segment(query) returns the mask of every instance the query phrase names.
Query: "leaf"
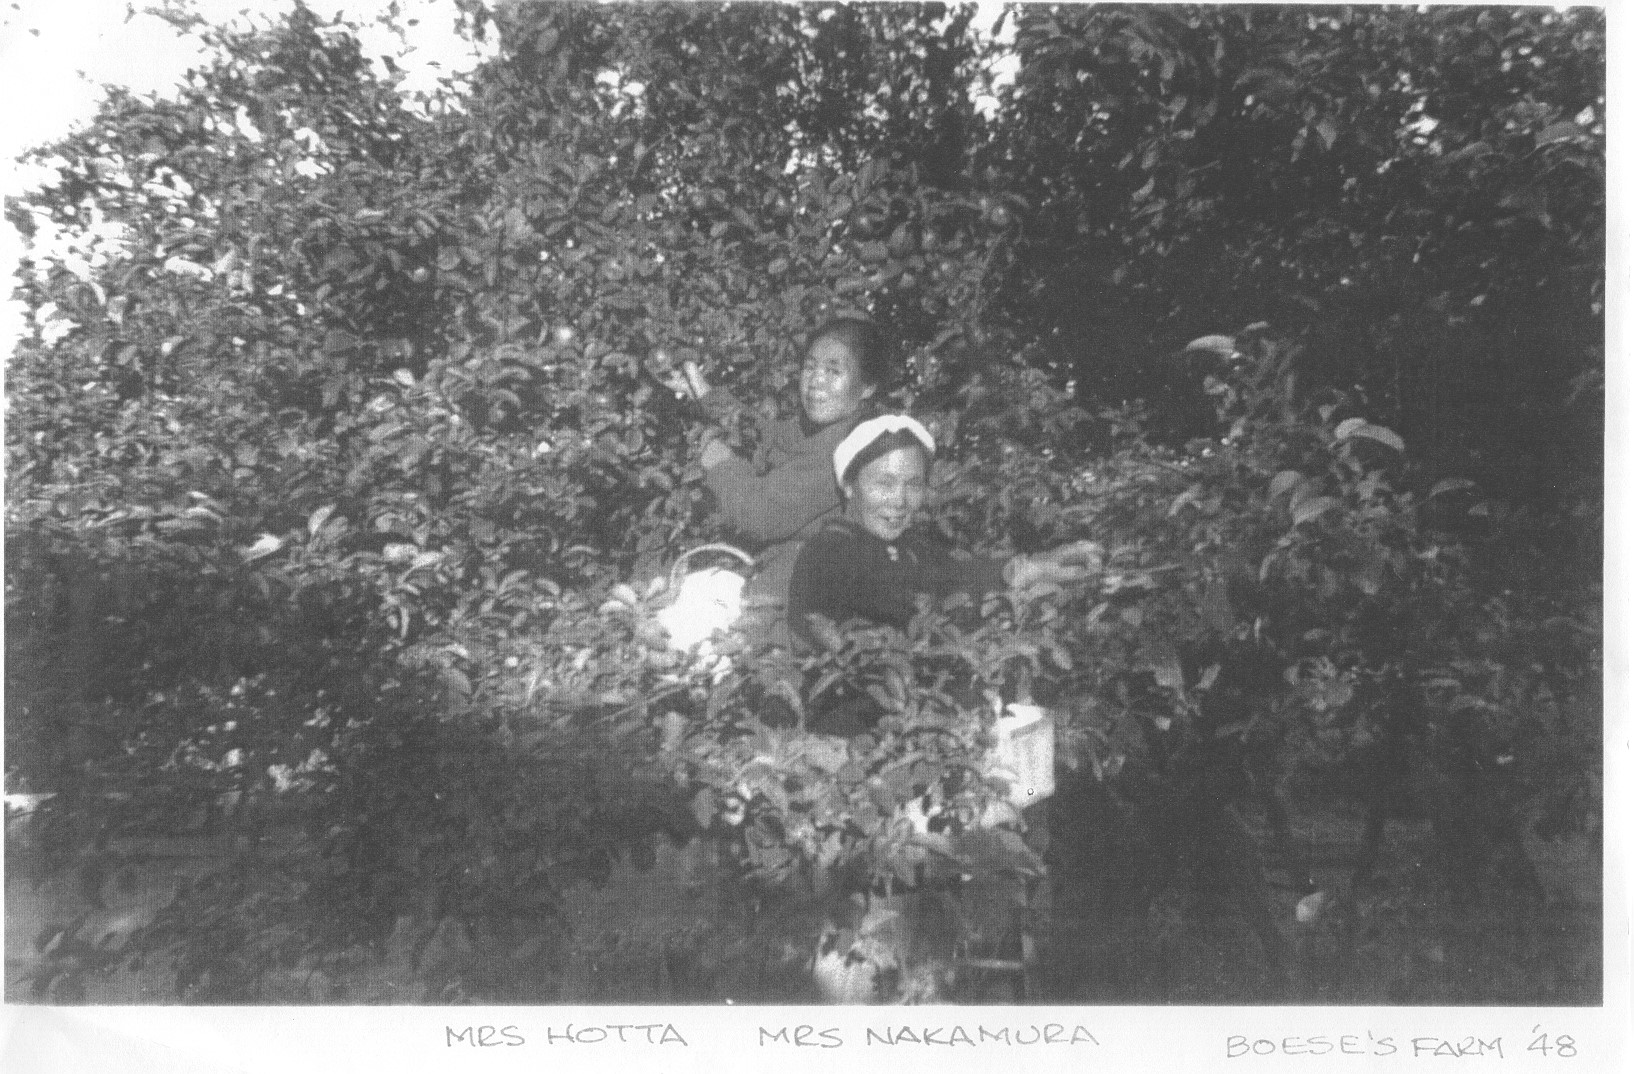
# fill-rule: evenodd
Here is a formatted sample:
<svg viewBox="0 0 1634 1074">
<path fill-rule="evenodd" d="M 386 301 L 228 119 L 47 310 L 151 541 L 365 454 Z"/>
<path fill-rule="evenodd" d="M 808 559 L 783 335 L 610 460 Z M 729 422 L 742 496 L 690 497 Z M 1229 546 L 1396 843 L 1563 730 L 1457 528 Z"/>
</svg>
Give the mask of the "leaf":
<svg viewBox="0 0 1634 1074">
<path fill-rule="evenodd" d="M 269 533 L 262 533 L 252 545 L 238 550 L 247 563 L 273 554 L 279 551 L 283 545 L 282 539 Z"/>
<path fill-rule="evenodd" d="M 428 567 L 440 561 L 442 557 L 441 552 L 431 551 L 424 551 L 415 556 L 406 570 L 410 573 Z"/>
<path fill-rule="evenodd" d="M 1551 124 L 1538 133 L 1535 140 L 1538 146 L 1564 141 L 1568 141 L 1586 137 L 1586 131 L 1572 120 L 1563 120 Z"/>
<path fill-rule="evenodd" d="M 1399 452 L 1405 452 L 1405 443 L 1399 435 L 1386 427 L 1370 423 L 1361 418 L 1350 418 L 1340 424 L 1335 430 L 1336 440 L 1343 441 L 1359 437 L 1373 440 Z"/>
<path fill-rule="evenodd" d="M 1306 502 L 1321 495 L 1322 483 L 1318 478 L 1310 477 L 1299 482 L 1295 488 L 1290 498 L 1290 511 L 1297 513 Z"/>
<path fill-rule="evenodd" d="M 1165 516 L 1173 518 L 1188 504 L 1196 501 L 1203 491 L 1203 486 L 1199 483 L 1192 485 L 1173 500 Z"/>
<path fill-rule="evenodd" d="M 1339 506 L 1340 501 L 1333 497 L 1325 496 L 1317 496 L 1305 500 L 1292 509 L 1293 525 L 1297 527 L 1302 524 L 1316 519 L 1332 508 Z"/>
<path fill-rule="evenodd" d="M 391 563 L 404 563 L 410 561 L 420 550 L 412 543 L 398 541 L 386 544 L 381 551 L 381 555 L 384 560 Z"/>
<path fill-rule="evenodd" d="M 1456 163 L 1460 164 L 1491 155 L 1493 151 L 1492 146 L 1484 140 L 1477 140 L 1447 154 L 1440 159 L 1439 165 L 1444 168 Z"/>
<path fill-rule="evenodd" d="M 916 832 L 910 841 L 913 845 L 918 846 L 932 853 L 949 858 L 955 857 L 956 853 L 952 837 L 942 833 Z"/>
<path fill-rule="evenodd" d="M 1030 875 L 1042 875 L 1044 871 L 1044 863 L 1038 856 L 1025 842 L 1020 834 L 1009 830 L 1000 830 L 995 833 L 997 845 L 997 860 L 994 864 Z"/>
<path fill-rule="evenodd" d="M 1184 689 L 1184 672 L 1177 652 L 1170 646 L 1164 645 L 1161 650 L 1153 655 L 1151 665 L 1155 680 L 1159 686 L 1176 691 Z"/>
<path fill-rule="evenodd" d="M 1461 478 L 1447 478 L 1437 483 L 1427 494 L 1427 498 L 1433 498 L 1445 494 L 1475 488 L 1475 482 Z"/>
<path fill-rule="evenodd" d="M 469 678 L 462 672 L 457 669 L 447 666 L 439 666 L 438 671 L 439 676 L 445 683 L 458 692 L 465 695 L 470 695 L 473 691 L 473 686 Z"/>
<path fill-rule="evenodd" d="M 1369 424 L 1358 430 L 1354 435 L 1374 440 L 1398 452 L 1405 452 L 1406 446 L 1404 441 L 1399 435 L 1389 428 L 1373 424 Z"/>
<path fill-rule="evenodd" d="M 1364 418 L 1353 417 L 1340 422 L 1335 431 L 1336 440 L 1344 440 L 1354 435 L 1356 430 L 1368 424 Z"/>
<path fill-rule="evenodd" d="M 1215 334 L 1196 338 L 1185 346 L 1184 351 L 1206 351 L 1228 359 L 1236 353 L 1237 347 L 1235 340 L 1229 336 Z"/>
<path fill-rule="evenodd" d="M 1284 470 L 1274 476 L 1269 487 L 1269 495 L 1274 499 L 1292 490 L 1302 480 L 1303 476 L 1298 470 Z"/>
<path fill-rule="evenodd" d="M 163 266 L 164 271 L 178 275 L 186 276 L 207 282 L 213 278 L 214 274 L 208 267 L 178 256 L 168 257 Z"/>
<path fill-rule="evenodd" d="M 830 776 L 836 776 L 849 761 L 844 742 L 821 736 L 811 736 L 804 744 L 801 751 L 801 758 L 813 767 Z"/>
<path fill-rule="evenodd" d="M 692 799 L 691 808 L 694 818 L 700 827 L 706 829 L 711 825 L 717 811 L 716 795 L 713 789 L 706 787 L 697 792 Z"/>
<path fill-rule="evenodd" d="M 316 509 L 309 517 L 307 525 L 309 535 L 316 537 L 319 531 L 332 515 L 336 508 L 332 503 Z"/>
</svg>

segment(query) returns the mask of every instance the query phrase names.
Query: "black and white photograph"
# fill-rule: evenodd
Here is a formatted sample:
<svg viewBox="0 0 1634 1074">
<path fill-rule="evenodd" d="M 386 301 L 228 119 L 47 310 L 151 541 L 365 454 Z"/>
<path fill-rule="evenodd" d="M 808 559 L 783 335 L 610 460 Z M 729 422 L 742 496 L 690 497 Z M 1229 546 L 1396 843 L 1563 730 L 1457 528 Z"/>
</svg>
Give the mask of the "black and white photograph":
<svg viewBox="0 0 1634 1074">
<path fill-rule="evenodd" d="M 1031 1033 L 1047 1009 L 1062 1046 L 1104 1037 L 1119 1008 L 1595 1009 L 1626 993 L 1628 915 L 1606 831 L 1607 327 L 1607 9 L 1601 6 L 630 2 L 515 0 L 8 0 L 0 14 L 4 404 L 4 1000 L 8 1007 L 436 1008 L 436 1047 L 453 1008 L 799 1007 L 819 1048 L 825 1007 L 934 1006 Z M 1519 1018 L 1503 1052 L 1572 1068 L 1574 1040 Z M 1221 1045 L 1220 1058 L 1263 1057 L 1251 1033 Z M 692 1031 L 655 1014 L 646 1044 Z M 521 1045 L 515 1014 L 480 1042 Z"/>
</svg>

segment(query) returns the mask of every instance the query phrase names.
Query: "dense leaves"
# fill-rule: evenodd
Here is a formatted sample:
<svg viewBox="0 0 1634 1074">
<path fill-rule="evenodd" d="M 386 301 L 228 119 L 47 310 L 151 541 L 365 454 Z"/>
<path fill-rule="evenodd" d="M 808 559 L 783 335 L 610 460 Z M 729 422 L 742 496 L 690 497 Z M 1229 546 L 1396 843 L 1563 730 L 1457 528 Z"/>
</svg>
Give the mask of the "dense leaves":
<svg viewBox="0 0 1634 1074">
<path fill-rule="evenodd" d="M 1599 405 L 1568 387 L 1577 377 L 1592 383 L 1603 363 L 1604 21 L 1599 11 L 1525 9 L 1241 8 L 1029 6 L 1018 13 L 1021 68 L 993 157 L 1032 206 L 1012 314 L 1060 333 L 1052 354 L 1095 390 L 1152 398 L 1184 370 L 1149 359 L 1219 325 L 1263 319 L 1311 341 L 1303 371 L 1310 385 L 1364 386 L 1380 414 L 1437 464 L 1471 466 L 1538 497 L 1558 487 L 1564 475 L 1596 472 L 1601 446 L 1585 419 Z"/>
<path fill-rule="evenodd" d="M 54 791 L 39 848 L 98 877 L 140 834 L 225 830 L 231 859 L 143 935 L 174 952 L 180 994 L 214 1000 L 278 996 L 300 974 L 338 983 L 321 998 L 449 1000 L 573 995 L 564 937 L 570 893 L 703 831 L 732 876 L 769 904 L 840 890 L 1035 876 L 1042 866 L 985 762 L 997 703 L 1029 690 L 1059 712 L 1060 755 L 1081 780 L 1133 802 L 1157 785 L 1185 795 L 1189 770 L 1246 766 L 1329 796 L 1401 729 L 1437 773 L 1482 765 L 1481 802 L 1544 840 L 1598 832 L 1597 640 L 1595 503 L 1603 229 L 1603 20 L 1583 11 L 1026 8 L 1016 18 L 1020 75 L 988 118 L 972 105 L 987 55 L 967 9 L 925 5 L 465 5 L 470 31 L 500 35 L 500 53 L 457 95 L 408 100 L 375 74 L 350 34 L 301 10 L 268 31 L 212 33 L 216 58 L 171 102 L 112 96 L 92 126 L 44 152 L 61 181 L 7 206 L 26 231 L 77 236 L 74 250 L 35 257 L 19 280 L 36 325 L 7 370 L 7 784 Z M 892 327 L 905 370 L 892 398 L 927 417 L 941 442 L 930 523 L 954 545 L 1007 554 L 1088 536 L 1112 550 L 1106 577 L 1041 599 L 924 609 L 905 637 L 865 632 L 802 668 L 725 643 L 708 659 L 683 659 L 654 631 L 677 557 L 719 534 L 694 461 L 699 416 L 666 385 L 679 362 L 699 359 L 752 406 L 729 432 L 745 448 L 790 396 L 803 334 L 838 312 L 866 312 Z M 802 708 L 799 673 L 813 689 L 867 692 L 887 711 L 877 733 L 837 745 L 769 719 Z M 1486 478 L 1533 457 L 1552 498 Z M 368 984 L 358 967 L 408 959 L 410 992 Z M 46 994 L 107 959 L 60 957 L 41 971 Z M 691 999 L 725 986 L 693 978 Z"/>
</svg>

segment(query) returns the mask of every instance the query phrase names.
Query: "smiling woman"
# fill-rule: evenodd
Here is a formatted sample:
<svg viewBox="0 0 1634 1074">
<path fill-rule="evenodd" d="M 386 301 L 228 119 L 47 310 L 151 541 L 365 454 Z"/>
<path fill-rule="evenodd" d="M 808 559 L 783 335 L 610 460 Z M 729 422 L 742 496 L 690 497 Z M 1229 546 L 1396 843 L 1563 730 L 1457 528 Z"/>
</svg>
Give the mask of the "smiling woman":
<svg viewBox="0 0 1634 1074">
<path fill-rule="evenodd" d="M 843 469 L 840 478 L 855 519 L 868 531 L 886 541 L 893 541 L 901 535 L 924 502 L 926 492 L 924 455 L 934 447 L 921 444 L 914 430 L 903 429 L 880 437 L 859 452 Z M 836 454 L 836 469 L 840 470 L 841 454 Z"/>
<path fill-rule="evenodd" d="M 929 466 L 935 450 L 935 439 L 921 423 L 906 415 L 885 415 L 862 422 L 836 447 L 832 465 L 844 496 L 844 515 L 827 521 L 804 545 L 794 564 L 789 591 L 789 623 L 797 643 L 802 649 L 838 648 L 842 643 L 838 626 L 853 620 L 907 630 L 922 595 L 939 601 L 962 591 L 977 596 L 1009 587 L 1020 592 L 1083 580 L 1098 572 L 1103 559 L 1101 546 L 1084 540 L 1033 556 L 981 557 L 957 551 L 909 529 L 927 499 Z M 855 697 L 823 707 L 808 726 L 823 733 L 849 735 L 868 729 L 879 713 L 868 698 Z"/>
<path fill-rule="evenodd" d="M 888 389 L 895 374 L 878 327 L 858 318 L 835 318 L 818 327 L 807 346 L 799 378 L 801 415 L 770 426 L 753 460 L 734 454 L 721 440 L 707 436 L 700 460 L 726 526 L 756 551 L 759 566 L 744 595 L 755 622 L 755 634 L 777 645 L 787 646 L 784 612 L 790 573 L 801 542 L 842 506 L 829 464 L 833 452 L 881 391 Z M 689 388 L 714 415 L 723 418 L 741 405 L 728 392 L 711 388 L 695 367 L 688 370 Z"/>
</svg>

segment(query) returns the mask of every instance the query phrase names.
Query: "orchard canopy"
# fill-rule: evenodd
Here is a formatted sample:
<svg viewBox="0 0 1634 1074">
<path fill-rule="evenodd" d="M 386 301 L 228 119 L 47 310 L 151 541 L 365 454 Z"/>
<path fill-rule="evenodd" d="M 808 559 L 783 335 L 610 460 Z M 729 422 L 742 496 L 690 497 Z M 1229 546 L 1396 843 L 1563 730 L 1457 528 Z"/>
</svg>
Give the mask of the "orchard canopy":
<svg viewBox="0 0 1634 1074">
<path fill-rule="evenodd" d="M 1215 697 L 1249 698 L 1223 732 L 1280 764 L 1337 765 L 1378 738 L 1401 680 L 1505 747 L 1508 803 L 1550 831 L 1598 832 L 1598 679 L 1605 226 L 1605 15 L 1588 8 L 1015 5 L 993 26 L 971 6 L 932 4 L 558 4 L 461 0 L 462 32 L 498 43 L 495 58 L 436 94 L 404 94 L 347 29 L 300 9 L 266 29 L 207 32 L 215 58 L 168 99 L 112 93 L 91 124 L 35 154 L 58 178 L 4 207 L 24 235 L 68 233 L 72 250 L 26 261 L 14 284 L 32 316 L 6 371 L 6 785 L 54 793 L 52 853 L 93 856 L 121 831 L 182 829 L 226 800 L 247 804 L 228 822 L 294 834 L 283 865 L 241 861 L 191 896 L 211 935 L 161 916 L 152 942 L 180 944 L 184 995 L 252 998 L 273 968 L 380 942 L 410 907 L 435 920 L 550 919 L 568 883 L 602 879 L 657 827 L 721 832 L 746 883 L 775 886 L 815 862 L 865 861 L 883 876 L 922 864 L 939 849 L 889 819 L 975 740 L 928 745 L 913 721 L 952 720 L 953 680 L 1004 684 L 1025 664 L 1074 770 L 1108 781 L 1142 766 L 1153 742 L 1203 725 Z M 687 549 L 725 538 L 700 479 L 697 419 L 665 384 L 690 359 L 768 417 L 789 411 L 804 334 L 834 314 L 863 314 L 886 327 L 907 373 L 892 401 L 932 421 L 940 443 L 930 524 L 961 548 L 1010 553 L 1091 537 L 1113 552 L 1103 584 L 972 616 L 927 610 L 895 672 L 862 639 L 826 670 L 863 676 L 901 717 L 836 772 L 754 723 L 779 676 L 747 658 L 702 679 L 648 643 L 669 568 Z M 498 995 L 479 958 L 462 970 L 461 995 Z M 746 419 L 731 435 L 746 448 L 764 423 Z"/>
</svg>

